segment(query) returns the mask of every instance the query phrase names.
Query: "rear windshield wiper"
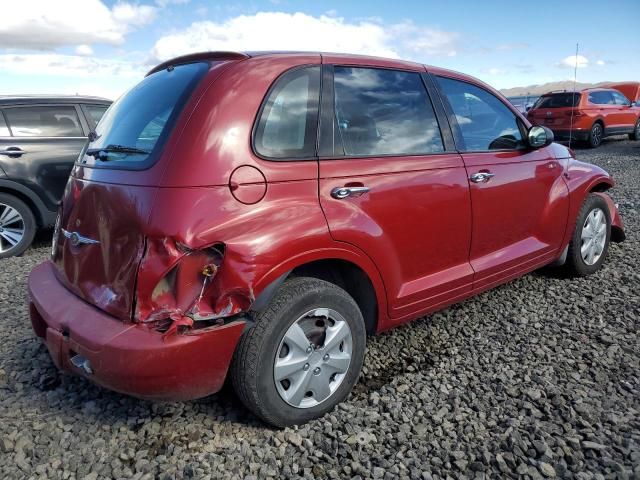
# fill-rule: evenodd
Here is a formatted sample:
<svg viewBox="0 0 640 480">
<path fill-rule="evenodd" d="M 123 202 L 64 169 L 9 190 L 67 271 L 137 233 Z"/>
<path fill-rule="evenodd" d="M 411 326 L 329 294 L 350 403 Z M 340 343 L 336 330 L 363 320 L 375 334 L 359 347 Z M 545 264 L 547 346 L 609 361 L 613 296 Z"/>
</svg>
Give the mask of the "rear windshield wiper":
<svg viewBox="0 0 640 480">
<path fill-rule="evenodd" d="M 105 147 L 97 148 L 87 149 L 86 154 L 94 157 L 103 161 L 108 158 L 108 153 L 120 153 L 138 155 L 147 155 L 150 153 L 149 151 L 137 148 L 114 144 L 110 144 Z"/>
</svg>

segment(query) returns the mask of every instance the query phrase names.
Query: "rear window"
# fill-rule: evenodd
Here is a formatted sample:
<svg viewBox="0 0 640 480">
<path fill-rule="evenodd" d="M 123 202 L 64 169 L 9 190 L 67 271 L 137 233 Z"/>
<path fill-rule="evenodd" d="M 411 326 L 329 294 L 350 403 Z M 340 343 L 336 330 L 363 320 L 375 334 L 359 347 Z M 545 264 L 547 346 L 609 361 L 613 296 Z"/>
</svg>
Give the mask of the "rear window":
<svg viewBox="0 0 640 480">
<path fill-rule="evenodd" d="M 578 105 L 581 97 L 581 93 L 571 92 L 566 93 L 559 93 L 540 97 L 533 108 L 553 108 L 574 107 Z"/>
<path fill-rule="evenodd" d="M 80 137 L 84 136 L 75 106 L 23 106 L 17 107 L 6 108 L 4 112 L 7 122 L 12 132 L 14 137 Z"/>
<path fill-rule="evenodd" d="M 199 62 L 169 68 L 150 75 L 116 101 L 107 111 L 96 128 L 96 139 L 89 143 L 82 161 L 102 167 L 111 168 L 139 169 L 148 167 L 155 162 L 175 121 L 196 85 L 209 69 L 209 63 Z"/>
<path fill-rule="evenodd" d="M 94 125 L 97 125 L 109 106 L 103 105 L 86 105 L 85 108 L 89 115 Z"/>
<path fill-rule="evenodd" d="M 315 66 L 291 70 L 278 79 L 265 102 L 257 124 L 254 139 L 254 146 L 256 153 L 266 158 L 275 159 L 301 159 L 313 157 L 315 153 L 317 130 L 317 121 L 319 98 L 320 68 Z"/>
</svg>

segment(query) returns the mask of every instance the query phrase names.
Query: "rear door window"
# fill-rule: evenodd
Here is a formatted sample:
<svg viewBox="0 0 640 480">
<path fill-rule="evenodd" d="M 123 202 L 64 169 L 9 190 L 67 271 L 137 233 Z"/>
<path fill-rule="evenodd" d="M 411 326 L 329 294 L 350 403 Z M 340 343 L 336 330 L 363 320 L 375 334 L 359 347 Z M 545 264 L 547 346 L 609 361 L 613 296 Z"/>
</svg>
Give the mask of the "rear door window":
<svg viewBox="0 0 640 480">
<path fill-rule="evenodd" d="M 589 101 L 591 104 L 602 105 L 614 105 L 615 101 L 610 91 L 595 91 L 589 93 Z"/>
<path fill-rule="evenodd" d="M 8 128 L 2 112 L 0 112 L 0 137 L 10 136 L 10 132 Z"/>
<path fill-rule="evenodd" d="M 96 140 L 89 144 L 83 159 L 84 164 L 94 160 L 100 161 L 99 167 L 114 168 L 146 168 L 154 162 L 176 119 L 197 84 L 209 69 L 209 62 L 198 62 L 168 68 L 148 76 L 111 105 L 96 127 Z"/>
<path fill-rule="evenodd" d="M 274 159 L 301 159 L 315 157 L 318 117 L 320 67 L 314 66 L 291 70 L 279 78 L 271 90 L 264 104 L 256 127 L 254 139 L 254 146 L 256 153 L 264 157 Z"/>
<path fill-rule="evenodd" d="M 419 73 L 372 68 L 352 67 L 341 67 L 335 66 L 334 73 L 335 108 L 339 136 L 342 140 L 345 156 L 404 155 L 417 155 L 443 152 L 444 148 L 439 126 L 430 100 Z"/>
<path fill-rule="evenodd" d="M 4 112 L 8 124 L 12 132 L 14 137 L 80 137 L 84 136 L 75 106 L 60 106 L 25 106 L 6 108 Z"/>
<path fill-rule="evenodd" d="M 523 137 L 515 114 L 497 97 L 485 90 L 469 83 L 443 77 L 436 77 L 442 91 L 451 107 L 465 144 L 459 148 L 468 151 L 509 150 L 524 147 Z"/>
</svg>

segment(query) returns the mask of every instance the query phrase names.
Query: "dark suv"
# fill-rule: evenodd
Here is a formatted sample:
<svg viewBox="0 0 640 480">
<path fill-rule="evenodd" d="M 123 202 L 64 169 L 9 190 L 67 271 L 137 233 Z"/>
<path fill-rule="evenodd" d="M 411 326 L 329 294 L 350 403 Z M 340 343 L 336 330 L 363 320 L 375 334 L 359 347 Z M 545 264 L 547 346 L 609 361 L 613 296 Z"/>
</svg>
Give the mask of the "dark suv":
<svg viewBox="0 0 640 480">
<path fill-rule="evenodd" d="M 112 102 L 103 98 L 80 96 L 0 96 L 0 258 L 19 255 L 29 247 L 38 228 L 50 226 L 54 224 L 58 204 L 62 196 L 66 182 L 72 167 L 86 141 L 87 136 Z"/>
</svg>

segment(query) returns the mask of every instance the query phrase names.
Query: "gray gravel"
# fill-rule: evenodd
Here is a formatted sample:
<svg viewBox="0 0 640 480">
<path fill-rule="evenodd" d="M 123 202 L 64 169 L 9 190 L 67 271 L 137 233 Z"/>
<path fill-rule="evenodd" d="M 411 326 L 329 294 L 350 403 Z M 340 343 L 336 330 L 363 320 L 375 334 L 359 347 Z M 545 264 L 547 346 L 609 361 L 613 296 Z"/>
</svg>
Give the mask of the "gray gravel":
<svg viewBox="0 0 640 480">
<path fill-rule="evenodd" d="M 272 430 L 253 418 L 228 391 L 200 401 L 170 404 L 140 401 L 100 389 L 81 379 L 58 374 L 45 349 L 31 334 L 25 302 L 25 282 L 28 271 L 49 254 L 46 236 L 22 257 L 0 261 L 0 478 L 290 478 L 478 478 L 527 476 L 531 478 L 640 478 L 640 344 L 639 340 L 640 292 L 640 143 L 609 141 L 596 151 L 578 150 L 579 158 L 604 166 L 619 182 L 612 194 L 619 204 L 627 228 L 628 242 L 613 246 L 603 271 L 588 278 L 567 281 L 553 272 L 537 272 L 436 314 L 370 340 L 362 378 L 350 398 L 329 416 L 296 429 Z"/>
</svg>

